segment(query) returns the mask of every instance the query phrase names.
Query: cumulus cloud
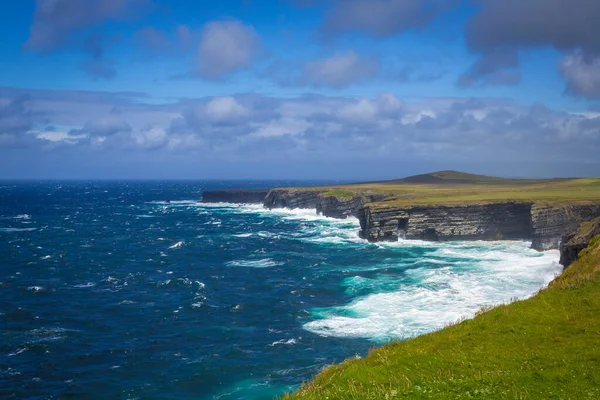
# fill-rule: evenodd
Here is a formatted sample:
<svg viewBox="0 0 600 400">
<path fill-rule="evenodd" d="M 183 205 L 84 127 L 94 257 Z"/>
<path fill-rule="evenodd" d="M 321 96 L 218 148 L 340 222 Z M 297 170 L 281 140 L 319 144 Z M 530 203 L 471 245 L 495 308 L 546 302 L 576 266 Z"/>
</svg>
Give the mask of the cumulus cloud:
<svg viewBox="0 0 600 400">
<path fill-rule="evenodd" d="M 105 40 L 101 26 L 106 20 L 122 21 L 139 16 L 151 8 L 151 0 L 37 0 L 35 11 L 28 39 L 24 45 L 25 50 L 43 52 L 59 51 L 69 48 L 73 48 L 87 54 L 91 57 L 82 62 L 81 67 L 86 73 L 94 78 L 110 79 L 116 75 L 113 61 L 105 58 L 105 47 L 115 39 Z"/>
<path fill-rule="evenodd" d="M 98 26 L 106 20 L 123 20 L 136 16 L 148 9 L 151 4 L 150 0 L 37 0 L 33 22 L 30 28 L 29 38 L 25 44 L 25 49 L 40 51 L 50 51 L 58 49 L 67 44 L 70 40 L 74 40 L 77 32 L 91 27 Z"/>
<path fill-rule="evenodd" d="M 597 22 L 600 17 L 600 3 L 596 0 L 475 0 L 478 10 L 467 23 L 466 38 L 469 49 L 481 57 L 465 75 L 457 82 L 462 85 L 481 82 L 505 84 L 513 84 L 518 83 L 520 76 L 515 70 L 511 71 L 507 68 L 517 68 L 518 62 L 510 53 L 515 53 L 521 49 L 549 46 L 566 53 L 576 52 L 585 58 L 585 62 L 578 56 L 567 56 L 561 64 L 561 71 L 567 80 L 568 90 L 573 93 L 587 97 L 594 97 L 595 89 L 587 90 L 579 85 L 584 80 L 591 84 L 590 75 L 595 69 L 594 63 L 589 59 L 600 56 L 600 36 L 597 29 Z M 481 66 L 485 66 L 481 72 Z"/>
<path fill-rule="evenodd" d="M 593 0 L 476 0 L 480 10 L 468 21 L 467 30 L 467 39 L 469 47 L 476 52 L 486 52 L 493 51 L 499 48 L 529 46 L 552 46 L 559 50 L 564 51 L 580 48 L 587 54 L 600 54 L 600 37 L 597 33 L 597 22 L 600 17 L 600 2 Z"/>
<path fill-rule="evenodd" d="M 24 94 L 20 96 L 12 99 L 7 99 L 7 104 L 0 106 L 0 134 L 17 134 L 25 132 L 32 128 L 32 111 L 28 108 L 27 103 L 29 96 Z"/>
<path fill-rule="evenodd" d="M 219 123 L 226 122 L 235 122 L 242 118 L 246 117 L 250 114 L 249 110 L 242 105 L 233 97 L 218 97 L 209 101 L 205 108 L 205 112 L 208 119 L 211 121 Z"/>
<path fill-rule="evenodd" d="M 319 86 L 342 87 L 374 77 L 378 74 L 380 68 L 379 61 L 373 58 L 362 58 L 354 51 L 350 51 L 346 53 L 338 53 L 328 58 L 308 62 L 304 67 L 302 74 L 301 83 L 309 85 L 319 87 Z"/>
<path fill-rule="evenodd" d="M 554 164 L 596 163 L 600 144 L 600 125 L 597 114 L 577 114 L 554 110 L 537 103 L 526 108 L 509 100 L 478 98 L 469 99 L 437 98 L 402 100 L 393 93 L 382 93 L 374 97 L 353 98 L 310 95 L 293 98 L 283 98 L 249 95 L 188 99 L 166 104 L 142 101 L 133 95 L 113 93 L 26 91 L 0 88 L 0 128 L 0 147 L 28 149 L 60 149 L 68 154 L 86 154 L 90 157 L 125 154 L 151 165 L 157 157 L 179 157 L 193 163 L 207 160 L 248 163 L 266 159 L 278 170 L 293 163 L 317 165 L 355 165 L 353 171 L 359 173 L 364 165 L 374 163 L 388 169 L 400 161 L 418 165 L 446 165 L 466 161 L 481 165 L 511 161 L 511 168 L 551 159 Z M 29 96 L 25 104 L 18 99 Z"/>
<path fill-rule="evenodd" d="M 337 0 L 329 10 L 321 32 L 327 35 L 335 35 L 348 32 L 363 32 L 380 37 L 390 36 L 411 29 L 420 28 L 425 26 L 442 13 L 459 2 L 455 0 Z"/>
<path fill-rule="evenodd" d="M 198 57 L 197 61 L 196 72 L 207 79 L 221 79 L 231 73 L 249 66 L 253 60 L 260 52 L 260 39 L 253 27 L 245 25 L 239 21 L 216 21 L 206 24 L 203 29 L 201 36 L 201 42 L 198 51 Z"/>
<path fill-rule="evenodd" d="M 561 61 L 559 67 L 561 73 L 567 82 L 567 91 L 575 95 L 592 99 L 596 98 L 600 98 L 600 57 L 586 57 L 580 52 L 576 52 L 564 57 Z"/>
<path fill-rule="evenodd" d="M 90 136 L 96 136 L 105 137 L 114 135 L 122 132 L 127 133 L 132 131 L 131 126 L 125 121 L 117 117 L 104 117 L 102 118 L 94 119 L 87 122 L 84 126 L 81 132 Z"/>
</svg>

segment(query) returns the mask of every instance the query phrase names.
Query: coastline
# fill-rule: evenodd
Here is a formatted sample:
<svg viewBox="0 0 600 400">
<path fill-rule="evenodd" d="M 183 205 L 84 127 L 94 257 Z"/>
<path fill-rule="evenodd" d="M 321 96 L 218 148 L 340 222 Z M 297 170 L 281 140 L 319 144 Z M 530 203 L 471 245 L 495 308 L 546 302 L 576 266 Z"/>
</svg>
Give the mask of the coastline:
<svg viewBox="0 0 600 400">
<path fill-rule="evenodd" d="M 277 189 L 260 191 L 246 191 L 242 190 L 210 192 L 203 193 L 203 202 L 226 202 L 242 204 L 261 204 L 260 200 L 264 193 L 263 206 L 268 209 L 287 208 L 296 209 L 314 209 L 317 214 L 338 219 L 344 219 L 350 216 L 357 217 L 361 225 L 359 236 L 371 242 L 397 242 L 400 238 L 440 242 L 450 241 L 499 240 L 523 240 L 532 242 L 532 248 L 539 251 L 558 249 L 564 238 L 574 232 L 580 224 L 600 216 L 600 200 L 575 200 L 550 203 L 545 201 L 514 201 L 443 203 L 427 205 L 417 204 L 412 205 L 388 203 L 389 195 L 378 193 L 343 193 L 318 188 Z"/>
</svg>

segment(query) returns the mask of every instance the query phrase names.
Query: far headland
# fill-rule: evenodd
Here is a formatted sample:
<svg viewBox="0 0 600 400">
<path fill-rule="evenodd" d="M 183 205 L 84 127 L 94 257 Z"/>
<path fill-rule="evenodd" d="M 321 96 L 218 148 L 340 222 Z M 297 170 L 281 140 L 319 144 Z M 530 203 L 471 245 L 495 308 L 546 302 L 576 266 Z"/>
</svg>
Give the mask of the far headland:
<svg viewBox="0 0 600 400">
<path fill-rule="evenodd" d="M 515 179 L 472 174 L 455 171 L 441 171 L 393 180 L 301 188 L 287 188 L 258 190 L 208 191 L 203 194 L 203 202 L 218 202 L 263 204 L 267 208 L 290 208 L 315 209 L 317 213 L 334 218 L 358 217 L 361 226 L 360 236 L 372 242 L 412 239 L 436 241 L 475 240 L 530 240 L 535 250 L 556 249 L 584 223 L 600 216 L 600 178 Z"/>
</svg>

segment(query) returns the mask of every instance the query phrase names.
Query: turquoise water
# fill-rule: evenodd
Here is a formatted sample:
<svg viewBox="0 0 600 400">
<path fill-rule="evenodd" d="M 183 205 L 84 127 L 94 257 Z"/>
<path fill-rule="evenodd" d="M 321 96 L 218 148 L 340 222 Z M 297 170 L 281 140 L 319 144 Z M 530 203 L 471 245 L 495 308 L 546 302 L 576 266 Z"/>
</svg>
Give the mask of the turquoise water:
<svg viewBox="0 0 600 400">
<path fill-rule="evenodd" d="M 0 183 L 0 318 L 2 329 L 0 345 L 0 398 L 41 398 L 264 399 L 289 391 L 331 363 L 365 355 L 369 348 L 393 338 L 406 338 L 432 331 L 461 318 L 470 317 L 481 307 L 532 295 L 561 271 L 556 251 L 538 253 L 523 242 L 487 242 L 435 243 L 408 241 L 386 244 L 369 244 L 357 237 L 358 221 L 325 219 L 308 210 L 267 210 L 255 205 L 198 204 L 203 189 L 258 186 L 252 182 L 65 182 L 11 183 Z"/>
</svg>

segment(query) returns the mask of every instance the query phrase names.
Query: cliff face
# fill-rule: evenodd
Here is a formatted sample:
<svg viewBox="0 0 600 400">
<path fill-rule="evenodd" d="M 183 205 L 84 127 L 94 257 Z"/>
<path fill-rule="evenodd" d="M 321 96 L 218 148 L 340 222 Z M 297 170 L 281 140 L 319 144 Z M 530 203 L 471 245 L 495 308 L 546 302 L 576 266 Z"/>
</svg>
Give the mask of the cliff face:
<svg viewBox="0 0 600 400">
<path fill-rule="evenodd" d="M 265 207 L 269 209 L 280 208 L 287 208 L 312 209 L 316 210 L 319 196 L 322 191 L 314 190 L 305 190 L 283 189 L 274 189 L 268 193 L 263 203 Z"/>
<path fill-rule="evenodd" d="M 532 247 L 539 250 L 555 249 L 558 248 L 562 238 L 576 230 L 582 222 L 588 221 L 596 217 L 600 216 L 600 203 L 596 202 L 577 202 L 579 203 L 559 204 L 555 205 L 551 204 L 537 204 L 532 207 L 532 214 L 531 216 L 533 229 L 532 242 Z"/>
<path fill-rule="evenodd" d="M 218 203 L 222 202 L 229 203 L 237 203 L 262 204 L 269 191 L 270 190 L 225 190 L 221 191 L 207 191 L 203 192 L 202 202 L 207 203 Z"/>
<path fill-rule="evenodd" d="M 359 210 L 367 203 L 381 201 L 388 196 L 384 194 L 370 195 L 359 195 L 352 197 L 341 198 L 333 196 L 329 196 L 322 194 L 318 199 L 316 208 L 318 213 L 328 217 L 343 219 L 352 216 L 357 216 Z"/>
<path fill-rule="evenodd" d="M 381 201 L 388 196 L 384 194 L 360 194 L 346 197 L 330 195 L 324 190 L 313 190 L 273 189 L 267 196 L 264 202 L 264 206 L 269 209 L 278 208 L 288 208 L 315 209 L 317 213 L 321 214 L 328 217 L 343 219 L 352 216 L 356 216 L 358 212 L 365 204 L 376 201 Z"/>
<path fill-rule="evenodd" d="M 382 201 L 389 195 L 367 193 L 345 196 L 336 196 L 326 190 L 292 189 L 275 189 L 270 191 L 262 190 L 253 191 L 239 190 L 211 191 L 203 193 L 203 202 L 262 203 L 267 208 L 289 208 L 314 209 L 322 215 L 335 218 L 358 217 L 361 225 L 360 236 L 372 242 L 385 241 L 396 241 L 400 238 L 436 241 L 465 240 L 532 240 L 532 248 L 539 250 L 558 249 L 561 241 L 570 241 L 572 237 L 565 237 L 573 232 L 584 222 L 600 216 L 600 202 L 572 202 L 564 204 L 554 204 L 523 202 L 504 202 L 477 204 L 435 205 L 390 205 Z M 564 249 L 566 265 L 574 260 L 581 244 L 575 243 Z"/>
<path fill-rule="evenodd" d="M 497 239 L 514 240 L 518 239 L 532 240 L 532 248 L 540 251 L 558 248 L 564 236 L 573 232 L 583 222 L 600 216 L 600 202 L 574 202 L 566 204 L 537 204 L 525 202 L 500 202 L 502 203 L 423 206 L 397 206 L 387 207 L 379 205 L 367 205 L 357 212 L 361 225 L 361 237 L 373 242 L 382 241 L 395 241 L 401 238 L 438 241 L 461 240 L 493 240 Z"/>
<path fill-rule="evenodd" d="M 590 221 L 582 223 L 576 231 L 564 237 L 560 247 L 561 256 L 560 262 L 565 268 L 577 260 L 579 253 L 586 248 L 594 237 L 600 234 L 600 216 Z"/>
<path fill-rule="evenodd" d="M 531 203 L 506 202 L 502 203 L 467 205 L 452 205 L 389 207 L 373 207 L 367 206 L 361 209 L 358 214 L 361 225 L 360 236 L 372 242 L 383 241 L 396 241 L 400 238 L 436 241 L 465 240 L 505 240 L 528 239 L 532 236 L 532 229 L 530 217 Z"/>
</svg>

